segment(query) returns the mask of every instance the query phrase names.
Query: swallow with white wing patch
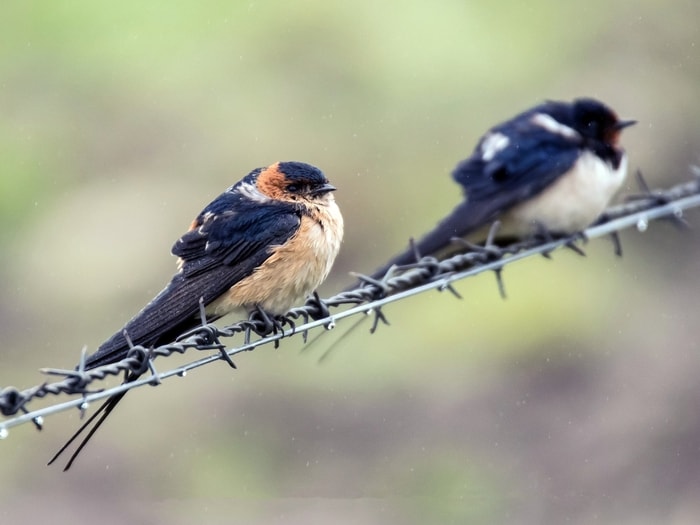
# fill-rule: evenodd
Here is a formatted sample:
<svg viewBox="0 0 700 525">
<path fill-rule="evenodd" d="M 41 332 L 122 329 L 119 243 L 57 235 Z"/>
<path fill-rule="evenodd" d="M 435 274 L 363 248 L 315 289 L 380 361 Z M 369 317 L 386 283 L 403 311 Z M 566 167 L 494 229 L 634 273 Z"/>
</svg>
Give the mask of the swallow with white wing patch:
<svg viewBox="0 0 700 525">
<path fill-rule="evenodd" d="M 483 241 L 490 226 L 496 219 L 501 222 L 497 239 L 501 242 L 534 235 L 544 230 L 554 235 L 569 235 L 584 229 L 597 219 L 623 184 L 627 170 L 627 155 L 618 143 L 621 131 L 636 122 L 620 120 L 612 110 L 597 100 L 583 97 L 570 103 L 549 101 L 528 110 L 493 128 L 480 140 L 471 156 L 459 163 L 453 172 L 453 178 L 463 187 L 465 199 L 434 229 L 409 248 L 371 274 L 374 279 L 381 278 L 391 266 L 415 263 L 415 254 L 447 257 L 460 248 L 452 240 L 461 237 L 472 242 Z"/>
</svg>

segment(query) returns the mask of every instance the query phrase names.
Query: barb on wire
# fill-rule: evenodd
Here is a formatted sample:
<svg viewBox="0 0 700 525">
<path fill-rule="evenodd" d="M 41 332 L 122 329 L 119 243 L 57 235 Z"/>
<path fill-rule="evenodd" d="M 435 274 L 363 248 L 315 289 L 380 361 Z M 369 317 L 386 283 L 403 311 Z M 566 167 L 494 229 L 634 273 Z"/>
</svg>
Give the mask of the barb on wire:
<svg viewBox="0 0 700 525">
<path fill-rule="evenodd" d="M 254 312 L 250 319 L 222 327 L 210 324 L 202 316 L 202 325 L 182 335 L 173 343 L 152 349 L 134 346 L 124 360 L 89 370 L 84 370 L 84 350 L 77 370 L 41 369 L 45 375 L 64 377 L 60 381 L 44 383 L 21 391 L 14 387 L 0 389 L 0 413 L 9 419 L 0 422 L 0 439 L 7 437 L 9 428 L 31 421 L 40 429 L 45 416 L 75 407 L 84 412 L 92 402 L 147 384 L 158 384 L 174 376 L 183 377 L 191 370 L 222 359 L 235 369 L 232 357 L 266 344 L 278 345 L 281 338 L 301 333 L 305 342 L 309 331 L 318 328 L 333 329 L 338 321 L 361 313 L 374 315 L 373 332 L 380 323 L 388 324 L 381 306 L 430 290 L 449 291 L 460 298 L 451 283 L 490 270 L 496 275 L 500 293 L 506 297 L 501 274 L 505 265 L 533 255 L 548 255 L 557 248 L 570 247 L 583 254 L 576 241 L 612 235 L 617 254 L 620 250 L 616 232 L 634 226 L 641 232 L 646 230 L 650 221 L 667 218 L 684 227 L 683 213 L 685 209 L 700 207 L 700 168 L 693 168 L 694 179 L 665 190 L 651 190 L 641 181 L 641 192 L 620 205 L 609 208 L 597 222 L 580 234 L 569 238 L 519 242 L 503 247 L 496 246 L 488 239 L 484 246 L 464 245 L 467 251 L 441 261 L 427 256 L 414 264 L 392 268 L 381 281 L 357 274 L 362 285 L 324 300 L 315 295 L 303 306 L 291 310 L 285 316 L 272 320 L 260 312 Z M 190 350 L 217 350 L 210 355 L 164 372 L 156 372 L 152 365 L 152 359 Z M 127 372 L 144 371 L 150 369 L 151 373 L 136 380 L 107 389 L 93 389 L 93 383 Z M 74 395 L 79 397 L 31 411 L 26 407 L 35 399 L 61 395 Z M 244 343 L 227 349 L 220 340 L 242 334 Z M 259 338 L 250 340 L 253 333 Z M 341 309 L 333 314 L 330 309 Z"/>
</svg>

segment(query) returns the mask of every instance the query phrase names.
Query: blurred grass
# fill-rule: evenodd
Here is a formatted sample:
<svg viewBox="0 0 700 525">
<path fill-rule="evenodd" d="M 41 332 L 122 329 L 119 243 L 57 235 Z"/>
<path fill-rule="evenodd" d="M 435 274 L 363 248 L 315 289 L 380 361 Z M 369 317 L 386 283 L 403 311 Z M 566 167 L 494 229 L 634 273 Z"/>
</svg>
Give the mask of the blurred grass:
<svg viewBox="0 0 700 525">
<path fill-rule="evenodd" d="M 0 232 L 0 339 L 2 346 L 0 385 L 26 386 L 38 382 L 37 366 L 72 366 L 83 344 L 93 349 L 161 289 L 175 267 L 167 250 L 205 204 L 253 168 L 279 160 L 303 160 L 321 166 L 336 186 L 348 229 L 342 253 L 323 292 L 328 295 L 350 281 L 348 270 L 367 272 L 439 220 L 461 198 L 448 173 L 488 127 L 545 98 L 599 97 L 639 124 L 624 135 L 633 170 L 640 167 L 653 186 L 681 180 L 698 157 L 699 8 L 694 2 L 637 3 L 469 2 L 310 2 L 182 2 L 174 3 L 6 2 L 0 17 L 0 218 L 6 226 Z M 606 241 L 591 243 L 586 260 L 567 253 L 517 264 L 504 271 L 508 300 L 501 301 L 491 275 L 458 283 L 463 302 L 434 292 L 385 309 L 392 325 L 369 337 L 366 323 L 341 341 L 320 367 L 316 361 L 345 328 L 341 325 L 303 353 L 294 341 L 242 357 L 239 372 L 210 366 L 183 382 L 132 394 L 67 477 L 41 463 L 78 422 L 76 413 L 50 418 L 43 434 L 18 428 L 0 448 L 0 464 L 11 484 L 2 497 L 4 522 L 37 521 L 50 513 L 29 502 L 52 497 L 52 519 L 67 523 L 99 511 L 101 522 L 188 522 L 203 511 L 213 522 L 229 522 L 232 515 L 250 522 L 402 522 L 548 522 L 633 521 L 652 509 L 668 523 L 692 523 L 695 463 L 686 442 L 700 435 L 694 414 L 697 337 L 692 314 L 696 309 L 697 236 L 660 225 L 645 235 L 624 234 L 626 258 L 615 260 Z M 677 447 L 683 465 L 645 461 L 661 442 Z M 620 482 L 630 472 L 641 478 L 671 480 L 669 491 Z"/>
</svg>

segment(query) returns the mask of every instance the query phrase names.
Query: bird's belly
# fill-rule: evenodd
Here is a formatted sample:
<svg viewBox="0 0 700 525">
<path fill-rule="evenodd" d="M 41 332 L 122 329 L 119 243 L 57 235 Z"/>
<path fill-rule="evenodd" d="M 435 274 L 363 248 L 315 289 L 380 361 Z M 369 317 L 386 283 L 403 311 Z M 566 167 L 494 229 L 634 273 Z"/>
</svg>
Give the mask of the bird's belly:
<svg viewBox="0 0 700 525">
<path fill-rule="evenodd" d="M 249 310 L 257 306 L 272 314 L 283 314 L 315 290 L 327 276 L 339 250 L 343 231 L 342 216 L 332 213 L 325 213 L 323 223 L 306 216 L 303 217 L 298 232 L 283 245 L 272 248 L 272 254 L 252 274 L 235 284 L 223 295 L 208 306 L 207 312 L 220 316 L 242 307 Z"/>
<path fill-rule="evenodd" d="M 567 234 L 574 233 L 587 227 L 601 215 L 621 186 L 625 179 L 627 167 L 627 159 L 624 155 L 617 170 L 592 153 L 584 152 L 570 171 L 563 175 L 538 195 L 510 209 L 501 219 L 504 233 L 523 237 L 537 232 L 541 226 L 552 232 Z"/>
</svg>

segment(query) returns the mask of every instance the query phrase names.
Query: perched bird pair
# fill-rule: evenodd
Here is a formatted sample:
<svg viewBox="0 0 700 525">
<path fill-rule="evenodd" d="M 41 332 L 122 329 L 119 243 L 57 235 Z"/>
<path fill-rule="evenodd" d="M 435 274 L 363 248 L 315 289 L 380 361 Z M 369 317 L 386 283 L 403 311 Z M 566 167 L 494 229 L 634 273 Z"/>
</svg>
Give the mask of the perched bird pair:
<svg viewBox="0 0 700 525">
<path fill-rule="evenodd" d="M 153 347 L 171 342 L 183 332 L 199 324 L 200 301 L 204 304 L 208 322 L 235 310 L 250 311 L 257 308 L 272 314 L 282 314 L 316 288 L 327 276 L 340 247 L 343 234 L 343 220 L 331 192 L 335 189 L 319 169 L 301 162 L 282 162 L 256 169 L 209 204 L 171 250 L 178 258 L 178 270 L 168 286 L 118 332 L 86 359 L 86 370 L 125 358 L 131 347 L 124 333 L 134 345 Z M 459 164 L 452 175 L 465 191 L 465 199 L 452 213 L 413 247 L 395 257 L 372 275 L 379 278 L 392 266 L 415 262 L 415 254 L 444 256 L 451 251 L 454 238 L 474 235 L 497 219 L 502 220 L 501 236 L 525 237 L 544 228 L 553 233 L 574 233 L 586 227 L 599 216 L 624 181 L 627 164 L 625 153 L 618 145 L 620 131 L 635 122 L 619 120 L 613 111 L 593 99 L 579 99 L 572 102 L 545 102 L 491 129 L 478 144 L 471 156 Z M 96 421 L 67 464 L 67 470 L 93 434 L 125 394 L 118 394 L 107 400 L 52 459 L 51 463 L 87 428 Z M 125 380 L 132 381 L 137 377 L 133 373 Z"/>
</svg>

